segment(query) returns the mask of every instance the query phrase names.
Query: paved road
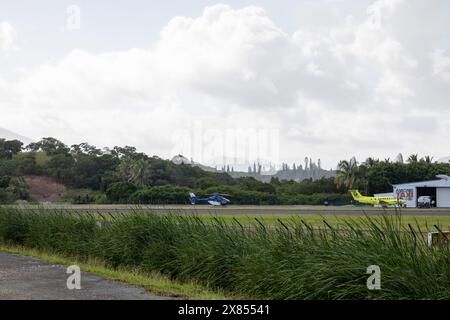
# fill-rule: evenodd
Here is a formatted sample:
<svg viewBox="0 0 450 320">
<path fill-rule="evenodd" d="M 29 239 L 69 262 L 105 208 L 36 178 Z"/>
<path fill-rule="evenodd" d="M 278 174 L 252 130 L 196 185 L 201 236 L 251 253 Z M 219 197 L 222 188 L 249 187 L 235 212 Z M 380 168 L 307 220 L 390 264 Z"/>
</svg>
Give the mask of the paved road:
<svg viewBox="0 0 450 320">
<path fill-rule="evenodd" d="M 0 300 L 113 300 L 160 300 L 169 298 L 148 294 L 144 289 L 131 286 L 115 281 L 108 280 L 93 274 L 81 272 L 81 290 L 69 290 L 66 285 L 67 279 L 71 274 L 66 274 L 67 266 L 52 264 L 32 257 L 28 257 L 0 252 Z"/>
<path fill-rule="evenodd" d="M 248 206 L 232 205 L 225 207 L 214 207 L 207 205 L 166 205 L 168 206 L 156 205 L 135 206 L 127 205 L 82 205 L 52 204 L 51 205 L 35 206 L 27 206 L 23 208 L 33 209 L 46 208 L 66 211 L 75 211 L 79 213 L 87 212 L 96 213 L 111 213 L 115 214 L 122 213 L 128 213 L 141 210 L 150 211 L 160 214 L 174 213 L 179 214 L 205 214 L 228 215 L 276 215 L 283 214 L 306 215 L 321 215 L 354 216 L 366 214 L 369 215 L 379 215 L 385 212 L 396 213 L 395 208 L 389 208 L 385 209 L 366 206 L 362 207 L 354 206 L 269 206 Z M 434 208 L 430 209 L 408 208 L 403 208 L 401 211 L 402 215 L 411 216 L 450 216 L 450 208 Z"/>
</svg>

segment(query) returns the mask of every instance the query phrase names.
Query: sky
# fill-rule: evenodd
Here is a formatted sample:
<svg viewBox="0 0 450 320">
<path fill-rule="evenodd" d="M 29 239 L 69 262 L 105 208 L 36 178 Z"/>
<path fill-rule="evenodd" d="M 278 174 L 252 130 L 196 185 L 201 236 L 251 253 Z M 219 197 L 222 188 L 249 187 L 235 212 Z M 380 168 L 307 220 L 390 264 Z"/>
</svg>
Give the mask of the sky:
<svg viewBox="0 0 450 320">
<path fill-rule="evenodd" d="M 179 153 L 200 163 L 220 166 L 225 163 L 243 167 L 256 160 L 266 163 L 303 163 L 305 157 L 320 158 L 323 168 L 335 168 L 339 160 L 355 157 L 362 162 L 368 157 L 394 159 L 398 153 L 428 155 L 438 158 L 449 155 L 450 111 L 450 2 L 446 0 L 330 0 L 238 1 L 177 0 L 161 1 L 52 0 L 34 1 L 18 0 L 0 3 L 0 127 L 36 140 L 53 135 L 69 145 L 86 141 L 97 146 L 134 145 L 141 151 L 167 159 Z"/>
</svg>

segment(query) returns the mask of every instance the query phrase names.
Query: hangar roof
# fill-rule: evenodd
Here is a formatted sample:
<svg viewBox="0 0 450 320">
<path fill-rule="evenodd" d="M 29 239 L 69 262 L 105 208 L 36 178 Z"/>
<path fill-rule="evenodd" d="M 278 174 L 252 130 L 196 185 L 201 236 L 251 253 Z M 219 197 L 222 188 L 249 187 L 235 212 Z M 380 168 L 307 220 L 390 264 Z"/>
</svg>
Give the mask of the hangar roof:
<svg viewBox="0 0 450 320">
<path fill-rule="evenodd" d="M 432 180 L 416 182 L 412 182 L 399 184 L 394 184 L 393 186 L 397 187 L 401 186 L 405 186 L 424 187 L 450 187 L 450 180 L 438 179 L 440 180 Z"/>
</svg>

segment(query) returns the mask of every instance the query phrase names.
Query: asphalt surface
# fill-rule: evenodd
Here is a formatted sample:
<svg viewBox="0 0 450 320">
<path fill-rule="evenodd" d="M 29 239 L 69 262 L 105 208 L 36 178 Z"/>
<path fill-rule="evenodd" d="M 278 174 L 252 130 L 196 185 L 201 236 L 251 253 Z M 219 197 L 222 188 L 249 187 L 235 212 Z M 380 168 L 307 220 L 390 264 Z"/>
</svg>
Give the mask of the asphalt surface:
<svg viewBox="0 0 450 320">
<path fill-rule="evenodd" d="M 34 206 L 28 206 L 25 208 L 32 209 L 46 208 L 64 211 L 75 211 L 78 213 L 101 213 L 105 214 L 109 213 L 114 214 L 128 213 L 141 210 L 150 211 L 159 214 L 166 214 L 170 213 L 181 214 L 203 214 L 226 215 L 324 215 L 348 216 L 373 215 L 380 215 L 387 212 L 392 214 L 397 211 L 393 208 L 377 208 L 369 206 L 246 206 L 232 205 L 224 207 L 215 207 L 208 205 L 166 205 L 168 206 L 156 205 L 135 206 L 127 205 L 84 205 L 50 204 L 52 205 Z M 401 208 L 402 215 L 411 216 L 450 216 L 450 208 L 433 208 L 429 209 L 411 208 Z"/>
<path fill-rule="evenodd" d="M 181 214 L 203 214 L 226 215 L 325 215 L 348 216 L 358 216 L 366 214 L 368 215 L 375 216 L 387 213 L 397 213 L 395 209 L 370 208 L 362 207 L 357 209 L 351 208 L 329 208 L 325 207 L 319 208 L 270 208 L 265 207 L 261 208 L 216 208 L 213 207 L 209 208 L 200 208 L 156 209 L 152 209 L 155 213 L 160 214 L 174 213 Z M 450 215 L 450 209 L 443 210 L 407 208 L 401 210 L 402 215 L 411 216 L 435 216 Z M 107 210 L 103 210 L 103 212 L 112 212 Z M 128 211 L 122 211 L 122 213 L 126 213 Z"/>
<path fill-rule="evenodd" d="M 62 265 L 52 264 L 35 258 L 0 252 L 0 300 L 163 300 L 171 298 L 157 296 L 149 294 L 142 288 L 134 287 L 120 282 L 108 280 L 99 276 L 81 271 L 81 290 L 69 290 L 67 287 L 67 278 L 72 275 L 66 273 L 67 267 Z"/>
</svg>

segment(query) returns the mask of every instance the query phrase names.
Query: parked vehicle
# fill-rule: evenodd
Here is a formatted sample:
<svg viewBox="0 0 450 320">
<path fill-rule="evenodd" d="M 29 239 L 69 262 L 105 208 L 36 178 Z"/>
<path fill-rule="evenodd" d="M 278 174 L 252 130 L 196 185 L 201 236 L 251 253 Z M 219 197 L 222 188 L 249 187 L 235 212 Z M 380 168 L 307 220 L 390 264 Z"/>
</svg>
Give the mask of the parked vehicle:
<svg viewBox="0 0 450 320">
<path fill-rule="evenodd" d="M 431 208 L 431 207 L 433 203 L 431 196 L 420 196 L 417 201 L 418 201 L 417 206 L 420 208 Z"/>
</svg>

